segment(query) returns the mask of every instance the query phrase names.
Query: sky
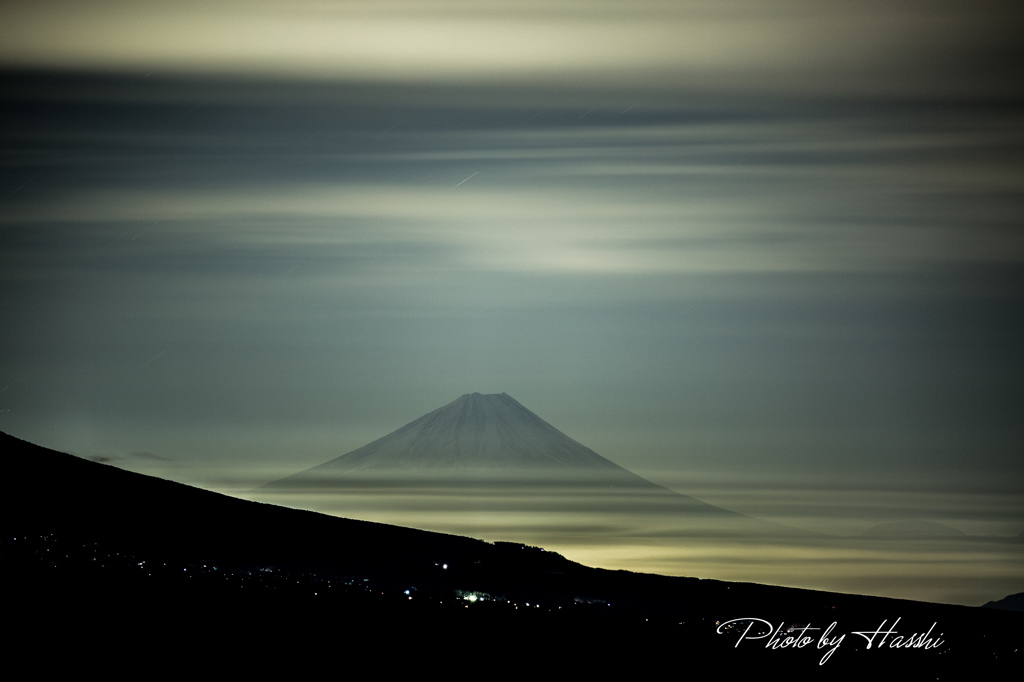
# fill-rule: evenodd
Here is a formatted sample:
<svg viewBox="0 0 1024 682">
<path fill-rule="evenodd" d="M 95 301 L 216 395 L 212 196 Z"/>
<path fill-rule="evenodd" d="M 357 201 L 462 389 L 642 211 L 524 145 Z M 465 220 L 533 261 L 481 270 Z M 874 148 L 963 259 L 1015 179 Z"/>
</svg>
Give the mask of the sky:
<svg viewBox="0 0 1024 682">
<path fill-rule="evenodd" d="M 653 1 L 341 2 L 36 2 L 0 3 L 0 430 L 45 446 L 218 489 L 241 490 L 344 454 L 468 392 L 507 393 L 571 437 L 649 479 L 725 506 L 780 520 L 859 531 L 876 522 L 920 517 L 970 533 L 1016 535 L 1024 531 L 1024 89 L 1019 73 L 1023 13 L 1018 2 Z"/>
</svg>

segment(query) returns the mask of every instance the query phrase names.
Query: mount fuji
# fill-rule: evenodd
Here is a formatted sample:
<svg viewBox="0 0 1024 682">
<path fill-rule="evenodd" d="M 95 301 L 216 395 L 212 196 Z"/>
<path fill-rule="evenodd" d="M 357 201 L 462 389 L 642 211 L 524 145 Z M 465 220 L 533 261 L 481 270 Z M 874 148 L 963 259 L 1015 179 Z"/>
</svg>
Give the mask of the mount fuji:
<svg viewBox="0 0 1024 682">
<path fill-rule="evenodd" d="M 358 478 L 401 479 L 405 478 L 510 482 L 518 481 L 598 484 L 604 486 L 666 490 L 610 461 L 561 432 L 505 393 L 487 395 L 472 393 L 463 396 L 356 450 L 317 466 L 271 483 L 265 487 L 281 487 L 336 483 Z"/>
<path fill-rule="evenodd" d="M 767 539 L 808 533 L 718 507 L 658 485 L 622 467 L 567 436 L 507 394 L 467 394 L 354 451 L 252 490 L 253 499 L 345 516 L 491 539 L 523 541 L 565 552 L 590 551 L 606 537 L 628 538 L 645 552 L 659 552 L 662 545 L 683 543 L 712 553 L 722 551 L 723 541 L 744 543 L 751 538 Z M 598 562 L 617 562 L 619 558 L 593 558 Z"/>
<path fill-rule="evenodd" d="M 461 397 L 360 448 L 322 464 L 264 485 L 260 490 L 268 492 L 315 492 L 319 494 L 367 489 L 397 490 L 409 485 L 419 489 L 434 486 L 448 490 L 490 490 L 499 496 L 512 490 L 538 492 L 542 490 L 561 499 L 579 498 L 581 493 L 596 493 L 607 503 L 612 495 L 620 508 L 628 499 L 630 512 L 639 504 L 731 519 L 746 517 L 659 486 L 599 455 L 549 424 L 509 395 L 471 393 Z"/>
</svg>

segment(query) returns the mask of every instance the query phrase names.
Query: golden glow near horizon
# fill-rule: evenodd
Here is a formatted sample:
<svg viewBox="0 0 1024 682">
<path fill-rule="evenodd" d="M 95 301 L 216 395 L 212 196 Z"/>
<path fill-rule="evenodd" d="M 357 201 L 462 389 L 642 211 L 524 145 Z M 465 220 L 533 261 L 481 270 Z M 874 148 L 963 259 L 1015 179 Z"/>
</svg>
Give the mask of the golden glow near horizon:
<svg viewBox="0 0 1024 682">
<path fill-rule="evenodd" d="M 397 491 L 348 489 L 345 493 L 250 491 L 241 497 L 353 518 L 466 536 L 491 541 L 515 541 L 544 548 L 586 565 L 610 569 L 777 585 L 978 606 L 978 593 L 1010 593 L 1024 577 L 1019 548 L 1003 533 L 1009 528 L 990 523 L 974 526 L 974 538 L 957 534 L 958 519 L 946 527 L 935 525 L 933 535 L 908 535 L 911 524 L 895 524 L 889 532 L 864 533 L 891 518 L 892 510 L 871 509 L 870 497 L 881 503 L 883 496 L 859 492 L 809 491 L 772 497 L 770 493 L 750 491 L 763 511 L 793 503 L 795 497 L 813 500 L 829 493 L 838 504 L 809 511 L 791 526 L 751 533 L 748 519 L 689 515 L 639 496 L 609 496 L 606 491 L 511 491 L 454 489 L 443 491 L 427 487 Z M 958 508 L 953 501 L 931 493 L 929 505 L 934 518 L 937 509 L 946 509 L 950 519 L 992 516 L 983 510 Z M 804 525 L 819 525 L 832 521 L 832 534 L 792 532 Z M 846 533 L 835 531 L 845 524 Z"/>
</svg>

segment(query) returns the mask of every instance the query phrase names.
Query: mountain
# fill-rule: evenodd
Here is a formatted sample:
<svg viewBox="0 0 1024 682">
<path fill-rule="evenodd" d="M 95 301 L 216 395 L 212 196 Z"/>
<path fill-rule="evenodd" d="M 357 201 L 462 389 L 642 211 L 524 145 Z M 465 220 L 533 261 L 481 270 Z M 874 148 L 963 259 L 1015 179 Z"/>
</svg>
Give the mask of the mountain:
<svg viewBox="0 0 1024 682">
<path fill-rule="evenodd" d="M 505 393 L 488 395 L 474 393 L 464 395 L 385 436 L 343 456 L 268 485 L 276 487 L 344 481 L 350 478 L 424 478 L 484 481 L 513 481 L 589 483 L 605 486 L 665 490 L 610 461 L 561 432 Z"/>
<path fill-rule="evenodd" d="M 1003 598 L 999 600 L 990 601 L 983 605 L 983 608 L 990 608 L 1011 611 L 1024 612 L 1024 593 L 1017 593 Z"/>
<path fill-rule="evenodd" d="M 736 536 L 755 534 L 791 534 L 794 530 L 723 509 L 652 483 L 607 459 L 558 430 L 509 395 L 471 393 L 461 397 L 360 448 L 322 464 L 269 483 L 252 492 L 257 499 L 340 515 L 373 518 L 449 532 L 499 538 L 509 537 L 505 526 L 525 511 L 551 519 L 588 518 L 594 525 L 607 527 L 608 519 L 641 519 L 647 527 L 656 516 L 668 520 L 675 532 Z M 520 524 L 518 539 L 537 542 L 545 541 Z M 386 508 L 403 510 L 383 518 L 377 515 Z M 442 518 L 440 525 L 427 521 Z"/>
</svg>

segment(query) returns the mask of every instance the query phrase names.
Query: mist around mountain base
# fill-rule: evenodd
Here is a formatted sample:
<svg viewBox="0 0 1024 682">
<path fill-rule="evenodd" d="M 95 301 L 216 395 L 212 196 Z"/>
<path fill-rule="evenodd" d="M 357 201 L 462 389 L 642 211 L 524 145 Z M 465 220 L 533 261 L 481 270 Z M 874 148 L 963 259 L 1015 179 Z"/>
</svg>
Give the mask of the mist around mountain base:
<svg viewBox="0 0 1024 682">
<path fill-rule="evenodd" d="M 934 532 L 935 524 L 916 522 L 864 526 L 865 532 L 835 534 L 762 519 L 710 504 L 637 476 L 569 438 L 507 395 L 468 394 L 355 451 L 246 493 L 249 499 L 347 517 L 462 535 L 490 541 L 512 541 L 543 547 L 587 565 L 641 572 L 810 588 L 822 590 L 972 605 L 1018 591 L 1024 580 L 1024 546 L 1018 538 Z"/>
</svg>

